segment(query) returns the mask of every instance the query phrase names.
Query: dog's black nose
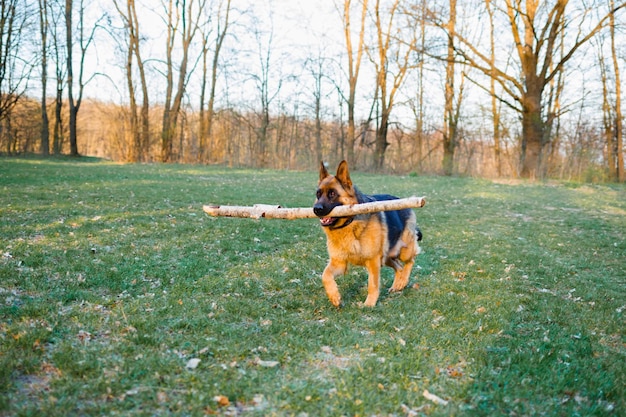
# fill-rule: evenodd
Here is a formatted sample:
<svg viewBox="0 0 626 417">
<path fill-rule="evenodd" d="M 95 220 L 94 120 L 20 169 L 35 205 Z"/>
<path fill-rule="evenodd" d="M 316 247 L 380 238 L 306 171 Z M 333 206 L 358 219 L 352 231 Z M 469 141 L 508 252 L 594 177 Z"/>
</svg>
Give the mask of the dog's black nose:
<svg viewBox="0 0 626 417">
<path fill-rule="evenodd" d="M 315 204 L 313 207 L 314 214 L 318 216 L 322 216 L 328 213 L 327 212 L 322 204 Z"/>
</svg>

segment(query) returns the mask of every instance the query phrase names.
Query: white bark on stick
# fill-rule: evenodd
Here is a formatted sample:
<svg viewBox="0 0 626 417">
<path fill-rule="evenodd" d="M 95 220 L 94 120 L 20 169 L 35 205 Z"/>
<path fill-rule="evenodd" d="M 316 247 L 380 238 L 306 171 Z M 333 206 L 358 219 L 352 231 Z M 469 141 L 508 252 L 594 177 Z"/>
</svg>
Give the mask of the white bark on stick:
<svg viewBox="0 0 626 417">
<path fill-rule="evenodd" d="M 258 219 L 262 217 L 278 219 L 291 219 L 314 218 L 318 217 L 314 214 L 312 207 L 300 208 L 284 208 L 280 206 L 275 206 L 262 204 L 258 204 L 253 206 L 234 206 L 204 205 L 203 210 L 208 214 L 212 216 L 234 217 L 251 218 Z M 344 217 L 383 211 L 390 211 L 411 208 L 420 208 L 424 206 L 426 202 L 425 197 L 411 197 L 399 199 L 371 202 L 358 204 L 337 206 L 330 212 L 329 217 Z"/>
</svg>

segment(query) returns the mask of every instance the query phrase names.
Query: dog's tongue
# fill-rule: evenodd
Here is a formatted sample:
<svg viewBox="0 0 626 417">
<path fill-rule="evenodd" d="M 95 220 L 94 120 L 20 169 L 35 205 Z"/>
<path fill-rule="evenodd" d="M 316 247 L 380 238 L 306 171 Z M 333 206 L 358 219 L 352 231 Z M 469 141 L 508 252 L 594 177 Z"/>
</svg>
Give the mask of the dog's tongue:
<svg viewBox="0 0 626 417">
<path fill-rule="evenodd" d="M 320 220 L 323 225 L 327 225 L 332 224 L 333 220 L 333 218 L 331 217 L 324 217 L 320 219 Z"/>
</svg>

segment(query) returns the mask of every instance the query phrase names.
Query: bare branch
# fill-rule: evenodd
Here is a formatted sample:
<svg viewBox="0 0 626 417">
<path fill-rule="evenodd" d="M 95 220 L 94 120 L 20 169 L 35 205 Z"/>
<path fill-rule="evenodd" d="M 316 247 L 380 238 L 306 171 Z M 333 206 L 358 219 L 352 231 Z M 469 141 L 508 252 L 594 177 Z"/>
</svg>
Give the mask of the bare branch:
<svg viewBox="0 0 626 417">
<path fill-rule="evenodd" d="M 252 206 L 232 206 L 204 205 L 203 209 L 207 214 L 211 216 L 251 218 L 256 219 L 262 218 L 287 219 L 317 218 L 311 207 L 303 208 L 284 208 L 280 206 L 270 205 L 259 204 Z M 330 214 L 334 217 L 345 217 L 369 213 L 384 211 L 390 211 L 411 208 L 420 208 L 424 206 L 426 202 L 425 197 L 413 197 L 392 200 L 378 201 L 359 204 L 338 206 L 333 209 Z"/>
</svg>

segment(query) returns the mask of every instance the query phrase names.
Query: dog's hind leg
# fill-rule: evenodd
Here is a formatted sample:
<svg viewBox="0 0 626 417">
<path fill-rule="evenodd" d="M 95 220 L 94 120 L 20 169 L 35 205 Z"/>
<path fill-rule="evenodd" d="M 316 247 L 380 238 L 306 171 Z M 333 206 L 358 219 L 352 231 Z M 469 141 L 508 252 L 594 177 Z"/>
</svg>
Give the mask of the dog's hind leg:
<svg viewBox="0 0 626 417">
<path fill-rule="evenodd" d="M 406 287 L 409 281 L 412 268 L 414 264 L 414 259 L 417 254 L 419 254 L 419 246 L 418 246 L 415 234 L 411 233 L 410 241 L 408 238 L 410 243 L 401 249 L 399 255 L 399 259 L 404 262 L 404 266 L 399 269 L 395 268 L 395 275 L 394 280 L 389 292 L 395 292 L 400 291 Z"/>
<path fill-rule="evenodd" d="M 338 276 L 345 273 L 347 265 L 344 261 L 340 261 L 335 259 L 331 259 L 325 269 L 322 275 L 322 282 L 328 297 L 330 301 L 335 307 L 339 307 L 341 303 L 341 297 L 335 279 Z"/>
<path fill-rule="evenodd" d="M 395 277 L 392 285 L 388 292 L 396 292 L 400 291 L 405 288 L 409 281 L 410 274 L 414 263 L 413 259 L 405 262 L 403 268 L 395 270 Z"/>
</svg>

